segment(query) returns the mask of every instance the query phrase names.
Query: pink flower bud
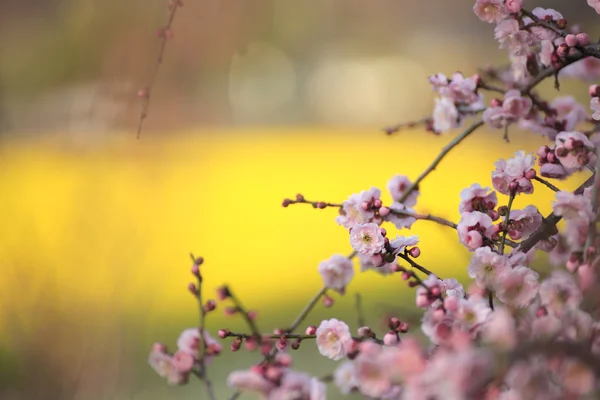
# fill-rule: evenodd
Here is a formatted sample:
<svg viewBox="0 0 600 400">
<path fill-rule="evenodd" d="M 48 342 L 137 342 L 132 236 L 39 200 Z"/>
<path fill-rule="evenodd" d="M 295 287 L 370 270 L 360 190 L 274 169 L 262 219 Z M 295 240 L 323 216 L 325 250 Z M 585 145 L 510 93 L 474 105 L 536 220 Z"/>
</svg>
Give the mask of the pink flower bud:
<svg viewBox="0 0 600 400">
<path fill-rule="evenodd" d="M 490 211 L 489 210 L 488 214 L 492 220 L 492 221 L 496 221 L 498 220 L 500 216 L 498 212 L 494 210 Z"/>
<path fill-rule="evenodd" d="M 570 47 L 574 47 L 577 46 L 578 42 L 576 35 L 572 34 L 568 34 L 567 36 L 566 34 L 565 41 L 566 45 Z"/>
<path fill-rule="evenodd" d="M 267 379 L 273 382 L 277 382 L 278 381 L 282 378 L 283 374 L 283 370 L 274 366 L 267 366 L 266 371 L 265 369 L 264 375 Z"/>
<path fill-rule="evenodd" d="M 522 234 L 520 231 L 516 230 L 510 230 L 509 229 L 508 234 L 512 240 L 517 240 L 521 239 L 522 235 Z"/>
<path fill-rule="evenodd" d="M 194 356 L 185 351 L 179 350 L 173 355 L 172 362 L 173 366 L 180 372 L 185 373 L 190 371 L 194 366 L 195 361 Z"/>
<path fill-rule="evenodd" d="M 392 211 L 388 208 L 386 207 L 383 207 L 379 208 L 379 215 L 383 217 L 384 217 L 388 216 L 391 212 Z"/>
<path fill-rule="evenodd" d="M 534 179 L 536 176 L 536 172 L 533 168 L 525 173 L 525 178 L 529 179 L 530 180 Z"/>
<path fill-rule="evenodd" d="M 518 183 L 513 181 L 509 184 L 509 188 L 510 192 L 514 192 L 518 189 L 519 185 Z"/>
<path fill-rule="evenodd" d="M 411 273 L 410 273 L 406 271 L 402 273 L 402 279 L 406 281 L 407 280 L 408 280 L 412 277 Z"/>
<path fill-rule="evenodd" d="M 298 350 L 301 344 L 301 340 L 297 339 L 292 342 L 290 347 L 294 350 Z"/>
<path fill-rule="evenodd" d="M 400 325 L 401 321 L 396 317 L 391 317 L 388 324 L 388 327 L 390 327 L 390 329 L 397 329 Z"/>
<path fill-rule="evenodd" d="M 505 5 L 509 13 L 517 13 L 521 10 L 522 6 L 523 0 L 506 0 Z"/>
<path fill-rule="evenodd" d="M 359 336 L 364 337 L 370 337 L 372 331 L 368 326 L 359 327 L 357 331 Z"/>
<path fill-rule="evenodd" d="M 587 263 L 580 266 L 577 271 L 580 286 L 583 291 L 587 291 L 592 288 L 593 288 L 597 280 L 596 274 L 594 269 Z"/>
<path fill-rule="evenodd" d="M 362 202 L 360 206 L 361 208 L 362 209 L 366 211 L 369 210 L 370 206 L 369 208 L 369 203 L 367 202 Z"/>
<path fill-rule="evenodd" d="M 217 298 L 220 300 L 224 300 L 231 296 L 228 288 L 227 286 L 223 286 L 218 288 L 217 289 Z"/>
<path fill-rule="evenodd" d="M 404 333 L 408 332 L 409 328 L 409 324 L 405 322 L 401 322 L 401 323 L 398 329 L 400 332 Z"/>
<path fill-rule="evenodd" d="M 162 353 L 166 353 L 167 351 L 167 346 L 161 343 L 154 343 L 154 344 L 152 348 L 153 352 Z"/>
<path fill-rule="evenodd" d="M 245 342 L 245 347 L 248 351 L 252 351 L 256 349 L 257 348 L 257 344 L 255 339 L 253 338 L 247 338 Z"/>
<path fill-rule="evenodd" d="M 373 254 L 370 258 L 371 263 L 376 267 L 381 267 L 386 264 L 383 256 L 382 254 L 375 254 L 374 256 Z"/>
<path fill-rule="evenodd" d="M 327 296 L 324 296 L 322 301 L 324 306 L 324 307 L 328 308 L 334 305 L 334 300 L 332 297 L 325 295 Z"/>
<path fill-rule="evenodd" d="M 313 325 L 310 326 L 305 329 L 305 334 L 311 336 L 316 334 L 317 327 Z"/>
<path fill-rule="evenodd" d="M 589 95 L 592 97 L 600 97 L 600 86 L 596 84 L 589 86 Z"/>
<path fill-rule="evenodd" d="M 207 312 L 213 311 L 216 307 L 216 303 L 215 301 L 211 299 L 212 300 L 208 300 L 204 306 L 204 311 Z"/>
<path fill-rule="evenodd" d="M 199 275 L 199 266 L 197 264 L 193 264 L 191 268 L 191 272 L 193 275 L 198 277 Z"/>
<path fill-rule="evenodd" d="M 577 259 L 572 258 L 568 260 L 565 266 L 566 266 L 567 270 L 573 273 L 576 271 L 579 266 L 579 260 Z"/>
<path fill-rule="evenodd" d="M 546 157 L 549 163 L 555 163 L 556 159 L 556 156 L 554 152 L 549 152 Z"/>
<path fill-rule="evenodd" d="M 431 295 L 435 297 L 439 297 L 441 295 L 441 291 L 439 287 L 437 286 L 430 288 L 431 294 Z"/>
<path fill-rule="evenodd" d="M 220 329 L 218 332 L 218 336 L 221 338 L 225 338 L 229 336 L 230 332 L 228 329 Z"/>
<path fill-rule="evenodd" d="M 234 340 L 231 344 L 230 349 L 231 347 L 231 351 L 235 351 L 234 352 L 239 350 L 241 346 L 242 342 L 242 340 L 238 338 L 239 339 Z"/>
<path fill-rule="evenodd" d="M 384 335 L 383 341 L 385 345 L 389 346 L 393 346 L 399 343 L 399 338 L 397 333 L 395 332 L 389 332 Z"/>
<path fill-rule="evenodd" d="M 291 204 L 291 200 L 289 199 L 284 199 L 282 202 L 282 206 L 285 208 L 289 206 Z"/>
<path fill-rule="evenodd" d="M 321 209 L 325 209 L 327 206 L 328 205 L 324 202 L 318 202 L 317 204 L 317 208 Z"/>
<path fill-rule="evenodd" d="M 590 43 L 588 34 L 584 33 L 579 33 L 576 35 L 577 41 L 579 46 L 586 46 Z"/>
<path fill-rule="evenodd" d="M 416 258 L 417 258 L 420 256 L 421 252 L 419 247 L 414 247 L 410 249 L 408 253 L 409 253 L 411 257 Z"/>
<path fill-rule="evenodd" d="M 438 321 L 442 320 L 445 316 L 445 311 L 442 309 L 436 309 L 433 313 L 433 319 L 434 321 Z"/>
<path fill-rule="evenodd" d="M 224 310 L 224 314 L 227 316 L 231 316 L 238 312 L 238 309 L 233 307 L 226 307 Z"/>
<path fill-rule="evenodd" d="M 375 199 L 373 204 L 374 204 L 375 209 L 376 208 L 380 208 L 382 205 L 382 201 L 379 199 Z"/>
<path fill-rule="evenodd" d="M 537 317 L 542 317 L 547 315 L 547 311 L 542 307 L 541 307 L 537 309 L 536 314 Z"/>
<path fill-rule="evenodd" d="M 569 46 L 565 43 L 561 43 L 563 44 L 559 45 L 556 51 L 556 53 L 559 57 L 563 58 L 567 56 L 569 51 Z"/>
<path fill-rule="evenodd" d="M 278 364 L 283 367 L 288 367 L 292 365 L 292 357 L 290 354 L 281 352 L 283 353 L 277 353 L 275 359 Z"/>
<path fill-rule="evenodd" d="M 194 295 L 195 296 L 199 295 L 198 294 L 198 291 L 196 285 L 193 283 L 189 283 L 188 286 L 188 291 Z"/>
<path fill-rule="evenodd" d="M 503 102 L 502 101 L 502 100 L 495 98 L 494 97 L 491 101 L 491 106 L 494 107 L 502 107 Z"/>
<path fill-rule="evenodd" d="M 281 351 L 283 351 L 287 346 L 287 341 L 285 337 L 283 337 L 279 339 L 277 343 L 277 348 Z"/>
<path fill-rule="evenodd" d="M 416 306 L 420 308 L 425 308 L 429 306 L 430 304 L 430 302 L 426 295 L 417 295 L 416 298 Z"/>
<path fill-rule="evenodd" d="M 257 312 L 255 311 L 248 311 L 248 318 L 252 320 L 255 320 L 257 317 Z"/>
</svg>

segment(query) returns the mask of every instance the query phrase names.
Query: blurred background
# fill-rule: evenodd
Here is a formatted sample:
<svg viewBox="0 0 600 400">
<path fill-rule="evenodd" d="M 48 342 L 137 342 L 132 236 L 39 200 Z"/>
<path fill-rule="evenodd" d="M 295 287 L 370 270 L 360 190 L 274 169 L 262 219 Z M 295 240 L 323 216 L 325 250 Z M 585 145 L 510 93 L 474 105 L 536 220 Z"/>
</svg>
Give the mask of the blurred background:
<svg viewBox="0 0 600 400">
<path fill-rule="evenodd" d="M 374 186 L 384 189 L 390 176 L 403 173 L 414 179 L 456 133 L 436 137 L 419 129 L 387 137 L 379 128 L 398 122 L 418 119 L 430 114 L 434 99 L 426 78 L 435 72 L 472 74 L 489 63 L 504 64 L 507 58 L 493 40 L 492 27 L 478 20 L 471 11 L 473 1 L 252 0 L 186 1 L 179 11 L 153 90 L 141 140 L 135 137 L 142 103 L 135 93 L 148 82 L 160 45 L 155 33 L 169 17 L 165 1 L 129 0 L 0 0 L 0 399 L 205 399 L 201 384 L 193 380 L 188 386 L 171 388 L 146 365 L 150 345 L 159 340 L 174 348 L 179 332 L 198 323 L 196 303 L 185 287 L 191 281 L 189 252 L 204 257 L 205 296 L 214 297 L 214 288 L 227 282 L 249 309 L 259 310 L 258 324 L 264 332 L 289 324 L 322 285 L 316 265 L 334 253 L 349 254 L 348 232 L 334 222 L 336 210 L 315 210 L 305 204 L 283 209 L 280 201 L 301 191 L 310 200 L 341 202 L 351 194 Z M 493 163 L 520 149 L 533 152 L 542 142 L 536 135 L 514 131 L 508 144 L 501 140 L 502 133 L 481 130 L 453 152 L 423 184 L 418 208 L 458 222 L 459 191 L 475 182 L 490 186 Z M 358 275 L 331 310 L 319 305 L 306 325 L 334 316 L 343 317 L 355 329 L 354 293 L 361 292 L 368 323 L 384 334 L 383 318 L 391 313 L 418 326 L 413 307 L 414 292 L 396 277 L 383 277 L 371 271 Z M 469 254 L 458 246 L 456 233 L 425 221 L 402 233 L 420 235 L 421 263 L 442 276 L 465 280 Z M 228 371 L 247 368 L 259 360 L 256 354 L 224 352 L 209 369 L 220 400 L 232 393 L 224 384 Z M 599 36 L 596 16 L 583 0 L 565 7 L 557 0 L 527 4 L 558 8 L 568 20 L 577 20 L 593 36 Z M 337 365 L 317 355 L 314 344 L 305 343 L 297 355 L 295 368 L 321 377 Z M 207 320 L 213 335 L 220 328 L 248 330 L 238 318 L 225 318 L 221 305 Z M 516 200 L 517 208 L 533 202 L 547 215 L 552 196 L 541 187 L 530 197 Z M 585 101 L 588 87 L 582 82 L 563 82 L 561 89 Z M 341 398 L 331 385 L 328 399 Z M 540 91 L 553 96 L 552 82 Z M 579 176 L 561 187 L 577 187 Z"/>
</svg>

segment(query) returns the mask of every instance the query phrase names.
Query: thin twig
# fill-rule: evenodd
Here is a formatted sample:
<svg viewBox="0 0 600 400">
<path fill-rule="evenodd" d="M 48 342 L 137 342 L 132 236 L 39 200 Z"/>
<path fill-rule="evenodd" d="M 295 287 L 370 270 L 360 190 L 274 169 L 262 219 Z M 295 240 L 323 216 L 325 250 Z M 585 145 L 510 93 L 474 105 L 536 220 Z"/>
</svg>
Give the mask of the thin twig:
<svg viewBox="0 0 600 400">
<path fill-rule="evenodd" d="M 257 340 L 260 340 L 261 336 L 260 330 L 258 328 L 253 318 L 250 317 L 249 313 L 238 298 L 235 296 L 231 290 L 227 290 L 229 291 L 229 296 L 236 308 L 242 315 L 242 316 L 250 328 L 253 335 Z"/>
<path fill-rule="evenodd" d="M 559 192 L 561 190 L 558 188 L 548 181 L 538 176 L 535 176 L 533 179 L 543 184 L 555 192 Z"/>
<path fill-rule="evenodd" d="M 515 197 L 515 193 L 511 191 L 510 195 L 509 200 L 507 207 L 506 215 L 504 223 L 504 229 L 498 250 L 500 255 L 504 255 L 504 247 L 506 242 L 506 238 L 508 231 L 508 227 L 510 219 L 510 211 Z"/>
<path fill-rule="evenodd" d="M 432 171 L 436 169 L 437 166 L 448 153 L 478 128 L 484 125 L 483 119 L 474 123 L 444 147 L 440 153 L 421 175 L 418 177 L 404 193 L 401 197 L 398 202 L 403 203 L 406 199 Z"/>
<path fill-rule="evenodd" d="M 301 312 L 289 328 L 284 331 L 290 333 L 297 329 L 321 298 L 321 297 L 325 295 L 327 291 L 327 287 L 323 287 L 309 302 Z"/>
<path fill-rule="evenodd" d="M 419 125 L 423 124 L 428 125 L 426 124 L 431 123 L 432 119 L 431 117 L 425 117 L 419 120 L 402 123 L 397 124 L 389 127 L 383 128 L 383 130 L 387 135 L 391 135 L 403 129 L 408 129 L 413 128 Z"/>
<path fill-rule="evenodd" d="M 428 275 L 434 275 L 440 279 L 442 279 L 436 274 L 435 274 L 424 267 L 415 262 L 414 260 L 402 253 L 398 253 L 398 255 L 397 256 L 403 259 L 408 262 L 411 266 L 412 267 Z"/>
<path fill-rule="evenodd" d="M 181 4 L 180 0 L 176 0 L 172 2 L 171 11 L 166 26 L 162 30 L 160 47 L 158 56 L 151 72 L 150 79 L 146 87 L 142 91 L 140 95 L 143 99 L 141 112 L 139 122 L 138 121 L 137 138 L 139 139 L 145 118 L 147 118 L 150 100 L 150 96 L 159 68 L 163 61 L 163 55 L 165 51 L 166 45 L 169 38 L 167 37 L 173 23 L 177 11 Z"/>
<path fill-rule="evenodd" d="M 206 363 L 207 346 L 205 334 L 205 327 L 206 311 L 204 308 L 202 294 L 202 287 L 203 279 L 200 271 L 198 271 L 197 277 L 198 285 L 196 295 L 199 307 L 200 320 L 200 324 L 198 329 L 201 343 L 198 350 L 198 355 L 200 363 L 200 376 L 206 388 L 208 395 L 211 400 L 216 400 L 216 398 L 212 387 L 212 383 L 208 377 Z M 195 265 L 200 266 L 201 263 L 191 252 L 190 255 Z"/>
</svg>

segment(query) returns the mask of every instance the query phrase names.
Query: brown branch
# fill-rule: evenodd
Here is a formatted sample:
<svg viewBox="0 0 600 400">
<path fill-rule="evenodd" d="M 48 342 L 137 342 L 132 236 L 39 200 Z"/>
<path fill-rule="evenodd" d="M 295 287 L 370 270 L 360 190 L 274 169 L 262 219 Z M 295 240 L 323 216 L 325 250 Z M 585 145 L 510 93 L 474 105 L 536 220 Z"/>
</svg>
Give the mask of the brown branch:
<svg viewBox="0 0 600 400">
<path fill-rule="evenodd" d="M 449 143 L 445 146 L 439 154 L 434 160 L 427 168 L 405 192 L 399 200 L 400 204 L 407 198 L 432 171 L 436 169 L 437 166 L 448 153 L 478 128 L 484 125 L 483 119 L 474 123 Z"/>
<path fill-rule="evenodd" d="M 442 279 L 436 274 L 435 274 L 424 267 L 415 262 L 413 259 L 406 255 L 398 252 L 397 256 L 403 259 L 409 263 L 411 267 L 418 270 L 423 273 L 427 275 L 434 275 L 440 279 Z"/>
<path fill-rule="evenodd" d="M 387 135 L 391 135 L 403 129 L 410 129 L 422 124 L 427 125 L 432 122 L 432 117 L 426 117 L 419 120 L 402 123 L 383 128 L 383 130 Z"/>
<path fill-rule="evenodd" d="M 555 192 L 559 192 L 561 190 L 558 188 L 548 181 L 544 179 L 537 176 L 536 175 L 533 179 L 543 184 Z"/>
<path fill-rule="evenodd" d="M 159 68 L 163 61 L 163 55 L 165 51 L 166 45 L 170 35 L 172 25 L 177 11 L 183 4 L 180 0 L 175 0 L 169 3 L 171 9 L 167 23 L 160 31 L 161 32 L 160 39 L 161 41 L 158 56 L 153 66 L 148 84 L 137 93 L 142 99 L 142 108 L 137 130 L 137 138 L 139 139 L 145 118 L 147 118 L 150 100 L 150 96 Z"/>
</svg>

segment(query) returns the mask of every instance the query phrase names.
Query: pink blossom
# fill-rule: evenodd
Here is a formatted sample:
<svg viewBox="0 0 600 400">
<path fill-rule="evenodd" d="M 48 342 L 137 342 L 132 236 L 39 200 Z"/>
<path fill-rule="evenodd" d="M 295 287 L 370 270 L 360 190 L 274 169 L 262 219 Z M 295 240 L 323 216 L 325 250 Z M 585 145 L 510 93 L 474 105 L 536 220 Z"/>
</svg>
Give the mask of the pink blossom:
<svg viewBox="0 0 600 400">
<path fill-rule="evenodd" d="M 329 259 L 320 263 L 318 267 L 318 270 L 322 277 L 326 287 L 340 292 L 344 292 L 345 288 L 353 278 L 354 274 L 353 262 L 343 255 L 335 254 Z"/>
<path fill-rule="evenodd" d="M 493 224 L 491 218 L 487 215 L 476 211 L 468 213 L 463 213 L 460 221 L 457 227 L 460 242 L 464 245 L 471 251 L 473 251 L 483 245 L 483 238 L 490 238 L 493 233 Z"/>
<path fill-rule="evenodd" d="M 431 342 L 438 345 L 446 344 L 450 342 L 454 334 L 456 329 L 459 329 L 454 316 L 431 307 L 424 313 L 422 320 L 421 329 Z"/>
<path fill-rule="evenodd" d="M 587 4 L 591 7 L 599 14 L 600 14 L 600 0 L 587 0 Z"/>
<path fill-rule="evenodd" d="M 452 99 L 454 103 L 466 104 L 470 104 L 475 102 L 478 100 L 478 96 L 475 92 L 477 88 L 477 83 L 473 77 L 465 78 L 461 73 L 457 72 L 452 75 L 452 78 L 448 86 L 448 96 Z"/>
<path fill-rule="evenodd" d="M 358 194 L 353 194 L 345 201 L 344 201 L 340 210 L 340 215 L 336 219 L 337 223 L 347 228 L 351 228 L 358 224 L 372 223 L 375 216 L 374 205 L 375 201 L 380 199 L 381 191 L 376 188 L 370 188 L 372 189 L 363 191 Z"/>
<path fill-rule="evenodd" d="M 200 334 L 198 328 L 188 328 L 181 333 L 177 341 L 177 345 L 179 350 L 189 353 L 195 358 L 198 359 L 198 351 L 201 344 L 200 339 Z M 208 347 L 214 347 L 219 353 L 222 347 L 219 342 L 215 339 L 205 330 L 204 333 L 204 339 Z M 210 364 L 213 357 L 208 354 L 205 359 L 205 363 Z"/>
<path fill-rule="evenodd" d="M 242 392 L 251 392 L 265 395 L 271 391 L 275 386 L 274 384 L 261 375 L 251 370 L 244 370 L 242 371 L 234 371 L 229 374 L 227 381 L 228 386 Z"/>
<path fill-rule="evenodd" d="M 562 69 L 563 70 L 559 73 L 559 77 L 566 77 L 577 78 L 586 82 L 597 82 L 600 78 L 600 60 L 593 57 L 586 57 L 581 60 L 574 63 Z"/>
<path fill-rule="evenodd" d="M 596 161 L 595 147 L 594 144 L 583 134 L 579 132 L 562 132 L 557 135 L 555 140 L 556 146 L 554 152 L 556 156 L 568 173 L 572 173 L 582 169 L 587 165 Z"/>
<path fill-rule="evenodd" d="M 476 211 L 487 213 L 493 210 L 497 205 L 497 194 L 488 187 L 481 187 L 479 183 L 474 183 L 468 188 L 463 189 L 460 194 L 461 201 L 459 207 L 459 212 L 461 213 Z"/>
<path fill-rule="evenodd" d="M 358 387 L 359 384 L 356 367 L 354 363 L 350 361 L 346 361 L 341 364 L 337 368 L 334 373 L 334 382 L 336 386 L 342 394 L 349 394 Z"/>
<path fill-rule="evenodd" d="M 474 13 L 479 17 L 482 21 L 490 23 L 495 23 L 500 21 L 508 17 L 509 12 L 506 7 L 503 0 L 477 0 L 473 8 Z"/>
<path fill-rule="evenodd" d="M 500 42 L 500 49 L 504 49 L 507 48 L 511 53 L 511 54 L 519 56 L 526 55 L 529 49 L 529 45 L 531 42 L 530 34 L 526 31 L 520 29 L 519 22 L 515 19 L 505 19 L 498 23 L 495 29 L 495 38 Z"/>
<path fill-rule="evenodd" d="M 559 373 L 563 386 L 571 393 L 581 396 L 589 394 L 593 391 L 596 385 L 596 378 L 594 372 L 587 365 L 580 361 L 575 359 L 567 359 L 562 362 Z M 600 2 L 596 11 L 600 14 Z M 588 0 L 588 4 L 591 2 Z"/>
<path fill-rule="evenodd" d="M 541 176 L 545 177 L 558 179 L 562 179 L 566 178 L 569 174 L 561 164 L 556 164 L 546 163 L 541 166 L 540 171 Z"/>
<path fill-rule="evenodd" d="M 178 350 L 172 357 L 172 363 L 175 368 L 180 372 L 185 373 L 189 372 L 195 364 L 195 359 L 194 355 L 182 350 Z"/>
<path fill-rule="evenodd" d="M 323 320 L 316 331 L 316 339 L 318 350 L 322 355 L 334 360 L 338 360 L 346 356 L 347 353 L 352 342 L 352 338 L 348 326 L 343 322 L 336 319 Z"/>
<path fill-rule="evenodd" d="M 492 175 L 492 182 L 495 189 L 499 192 L 506 195 L 510 195 L 510 187 L 511 183 L 517 184 L 516 193 L 531 194 L 534 190 L 531 181 L 525 175 L 532 170 L 535 162 L 535 158 L 532 154 L 527 154 L 522 150 L 515 153 L 515 157 L 506 160 L 502 159 L 495 163 L 496 168 Z"/>
<path fill-rule="evenodd" d="M 390 376 L 390 371 L 388 366 L 383 364 L 379 361 L 379 356 L 383 353 L 379 345 L 374 345 L 369 343 L 368 349 L 363 350 L 361 346 L 361 352 L 355 361 L 360 393 L 371 398 L 379 398 L 386 394 L 392 387 Z"/>
<path fill-rule="evenodd" d="M 531 269 L 523 266 L 518 266 L 513 269 L 507 269 L 500 274 L 496 285 L 496 294 L 499 300 L 512 307 L 521 308 L 527 307 L 531 303 L 538 293 L 539 283 L 538 284 L 539 275 Z"/>
<path fill-rule="evenodd" d="M 154 345 L 149 355 L 148 362 L 149 364 L 160 377 L 166 378 L 169 385 L 181 385 L 187 383 L 189 378 L 189 373 L 180 371 L 173 362 L 173 357 L 166 353 L 164 346 L 160 346 Z"/>
<path fill-rule="evenodd" d="M 562 96 L 556 98 L 550 102 L 550 107 L 557 112 L 557 123 L 558 121 L 564 126 L 562 130 L 567 131 L 572 131 L 578 123 L 586 120 L 587 116 L 586 108 L 581 104 L 572 96 Z M 554 140 L 554 137 L 550 138 Z"/>
<path fill-rule="evenodd" d="M 405 205 L 397 202 L 395 202 L 388 208 L 392 211 L 387 217 L 386 215 L 385 220 L 393 224 L 398 229 L 406 228 L 410 229 L 411 225 L 415 223 L 417 219 L 409 215 L 414 213 L 414 210 L 406 207 Z"/>
<path fill-rule="evenodd" d="M 554 52 L 554 46 L 551 40 L 543 40 L 542 39 L 540 48 L 539 57 L 541 64 L 546 67 L 551 66 Z"/>
<path fill-rule="evenodd" d="M 412 247 L 417 245 L 419 241 L 419 236 L 413 235 L 411 236 L 398 236 L 390 242 L 390 246 L 394 249 L 393 253 L 396 254 L 403 253 L 407 247 Z"/>
<path fill-rule="evenodd" d="M 520 90 L 511 90 L 505 93 L 503 104 L 502 108 L 511 115 L 514 120 L 521 118 L 526 117 L 531 109 L 532 105 L 532 101 L 529 97 L 521 96 Z"/>
<path fill-rule="evenodd" d="M 468 269 L 469 277 L 474 278 L 479 286 L 483 288 L 494 288 L 500 274 L 509 269 L 511 269 L 507 256 L 497 254 L 488 247 L 481 247 L 476 249 L 471 259 Z"/>
<path fill-rule="evenodd" d="M 465 294 L 465 291 L 463 287 L 456 279 L 452 278 L 448 278 L 440 281 L 438 278 L 438 285 L 441 291 L 442 296 L 447 297 L 454 297 L 463 298 Z M 434 275 L 429 275 L 432 276 Z"/>
<path fill-rule="evenodd" d="M 532 10 L 532 12 L 535 16 L 543 20 L 549 18 L 555 21 L 559 21 L 563 18 L 562 14 L 552 9 L 546 9 L 539 7 L 537 7 Z M 559 36 L 552 30 L 545 28 L 541 26 L 532 26 L 531 29 L 532 34 L 540 40 L 552 40 Z M 523 21 L 526 25 L 534 22 L 529 18 L 524 18 Z"/>
<path fill-rule="evenodd" d="M 590 101 L 590 108 L 595 112 L 592 114 L 592 118 L 597 121 L 599 121 L 600 119 L 600 98 L 598 97 L 592 97 Z"/>
<path fill-rule="evenodd" d="M 518 13 L 521 9 L 523 4 L 523 0 L 505 0 L 505 4 L 507 8 L 510 13 Z"/>
<path fill-rule="evenodd" d="M 513 232 L 517 232 L 521 239 L 526 239 L 542 225 L 542 216 L 534 205 L 530 205 L 521 210 L 510 210 L 510 226 L 509 235 Z M 516 239 L 512 234 L 510 238 Z"/>
<path fill-rule="evenodd" d="M 451 130 L 460 126 L 459 119 L 459 113 L 454 103 L 449 97 L 435 98 L 435 105 L 433 113 L 433 128 L 435 132 L 442 133 Z"/>
<path fill-rule="evenodd" d="M 484 122 L 494 128 L 499 129 L 506 127 L 509 122 L 514 122 L 513 116 L 502 107 L 489 107 L 484 111 L 482 116 Z"/>
<path fill-rule="evenodd" d="M 368 255 L 374 255 L 383 251 L 385 243 L 385 239 L 381 232 L 381 228 L 375 223 L 367 223 L 365 224 L 357 224 L 351 229 L 350 236 L 350 242 L 354 250 L 360 253 Z"/>
<path fill-rule="evenodd" d="M 581 292 L 575 280 L 569 273 L 562 271 L 554 271 L 551 276 L 543 281 L 539 288 L 539 293 L 541 304 L 547 308 L 549 312 L 559 316 L 563 314 L 566 310 L 576 308 L 581 304 L 583 297 Z"/>
<path fill-rule="evenodd" d="M 425 370 L 427 364 L 427 360 L 419 342 L 413 337 L 410 336 L 403 339 L 397 347 L 389 348 L 384 348 L 380 358 L 382 364 L 390 366 L 390 373 L 393 382 L 399 383 L 404 382 L 417 376 Z"/>
<path fill-rule="evenodd" d="M 506 351 L 512 349 L 517 344 L 516 323 L 511 313 L 508 308 L 496 306 L 494 310 L 490 315 L 482 331 L 482 336 L 484 341 Z"/>
<path fill-rule="evenodd" d="M 326 388 L 324 384 L 316 379 L 307 374 L 293 371 L 286 371 L 278 387 L 270 391 L 267 398 L 269 400 L 325 400 L 325 394 Z"/>
<path fill-rule="evenodd" d="M 566 221 L 564 233 L 565 239 L 571 251 L 571 252 L 583 250 L 587 237 L 589 227 L 589 223 L 587 219 L 578 218 L 576 219 L 570 219 Z"/>
<path fill-rule="evenodd" d="M 479 299 L 475 299 L 471 298 L 467 299 L 461 298 L 459 301 L 459 307 L 455 314 L 455 322 L 464 330 L 462 331 L 472 332 L 484 324 L 492 311 L 486 301 Z"/>
<path fill-rule="evenodd" d="M 574 219 L 583 219 L 588 221 L 594 217 L 591 202 L 584 196 L 565 191 L 560 191 L 555 193 L 555 201 L 552 203 L 553 211 L 557 216 L 562 216 L 565 220 Z"/>
<path fill-rule="evenodd" d="M 360 261 L 361 267 L 361 272 L 364 272 L 368 270 L 373 270 L 379 273 L 384 276 L 396 272 L 395 268 L 397 264 L 395 261 L 390 263 L 386 263 L 381 266 L 375 266 L 372 261 L 372 256 L 359 253 L 357 255 Z"/>
<path fill-rule="evenodd" d="M 396 175 L 391 178 L 388 183 L 387 187 L 392 197 L 393 201 L 398 202 L 404 195 L 407 189 L 411 187 L 412 183 L 406 176 L 402 175 Z M 410 194 L 407 197 L 402 203 L 407 207 L 412 207 L 416 205 L 417 199 L 419 195 L 419 190 L 412 190 Z"/>
</svg>

